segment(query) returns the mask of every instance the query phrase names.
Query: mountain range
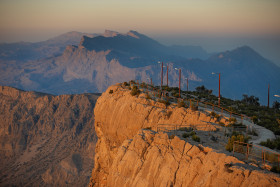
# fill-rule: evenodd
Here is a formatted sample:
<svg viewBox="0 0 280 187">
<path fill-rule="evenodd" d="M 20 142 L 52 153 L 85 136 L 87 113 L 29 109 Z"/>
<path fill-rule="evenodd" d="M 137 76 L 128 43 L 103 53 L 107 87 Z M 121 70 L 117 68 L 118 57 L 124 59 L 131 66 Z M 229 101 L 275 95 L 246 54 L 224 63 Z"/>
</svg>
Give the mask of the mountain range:
<svg viewBox="0 0 280 187">
<path fill-rule="evenodd" d="M 211 74 L 212 72 L 221 73 L 221 95 L 235 99 L 240 99 L 243 94 L 254 95 L 260 98 L 262 103 L 266 103 L 267 97 L 267 88 L 270 83 L 271 93 L 277 94 L 280 89 L 280 68 L 268 60 L 263 57 L 248 46 L 243 46 L 230 51 L 221 52 L 210 55 L 202 48 L 198 46 L 166 46 L 146 36 L 135 31 L 130 31 L 124 34 L 113 31 L 106 31 L 102 34 L 90 34 L 74 32 L 67 33 L 47 41 L 36 43 L 27 43 L 5 44 L 0 44 L 0 84 L 15 87 L 26 90 L 32 90 L 44 92 L 52 94 L 67 94 L 91 92 L 102 92 L 110 85 L 119 82 L 134 80 L 146 81 L 151 78 L 155 84 L 159 84 L 160 80 L 161 68 L 157 61 L 163 61 L 165 66 L 168 64 L 169 68 L 169 86 L 178 86 L 179 79 L 178 72 L 175 68 L 182 68 L 182 88 L 186 90 L 186 78 L 189 78 L 189 86 L 190 90 L 194 90 L 196 86 L 205 85 L 208 89 L 213 89 L 215 94 L 217 94 L 218 86 L 218 77 Z M 164 67 L 164 85 L 166 82 L 166 67 Z"/>
</svg>

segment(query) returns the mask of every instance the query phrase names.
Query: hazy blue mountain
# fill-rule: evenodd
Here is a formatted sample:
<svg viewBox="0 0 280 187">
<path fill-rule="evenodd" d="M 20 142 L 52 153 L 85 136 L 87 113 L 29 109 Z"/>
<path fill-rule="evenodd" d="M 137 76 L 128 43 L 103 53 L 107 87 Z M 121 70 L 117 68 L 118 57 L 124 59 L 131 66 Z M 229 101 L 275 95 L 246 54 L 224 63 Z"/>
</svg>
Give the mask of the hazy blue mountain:
<svg viewBox="0 0 280 187">
<path fill-rule="evenodd" d="M 61 54 L 66 49 L 64 48 L 68 45 L 78 45 L 80 41 L 82 36 L 88 36 L 93 37 L 97 35 L 95 34 L 82 33 L 80 32 L 73 31 L 58 36 L 45 41 L 33 43 L 29 42 L 6 43 L 4 43 L 0 44 L 0 59 L 3 60 L 10 60 L 23 61 L 34 60 L 47 57 Z"/>
<path fill-rule="evenodd" d="M 210 56 L 200 47 L 192 46 L 165 46 L 150 38 L 135 31 L 130 31 L 125 34 L 112 31 L 104 31 L 106 33 L 91 37 L 83 35 L 77 45 L 70 45 L 66 47 L 61 55 L 29 61 L 25 63 L 17 63 L 17 61 L 10 61 L 0 60 L 0 84 L 20 88 L 26 90 L 34 90 L 54 94 L 65 94 L 91 92 L 102 92 L 110 85 L 119 82 L 128 81 L 132 79 L 142 80 L 146 82 L 148 78 L 152 78 L 154 83 L 160 84 L 160 65 L 156 62 L 163 61 L 169 64 L 169 85 L 173 86 L 177 86 L 179 77 L 175 67 L 182 69 L 182 88 L 186 90 L 186 78 L 189 78 L 189 86 L 193 91 L 196 87 L 204 84 L 208 89 L 213 89 L 215 94 L 217 94 L 218 86 L 218 76 L 210 74 L 213 72 L 221 72 L 221 94 L 224 96 L 239 99 L 245 94 L 254 95 L 260 98 L 262 103 L 266 103 L 268 82 L 271 86 L 271 93 L 277 94 L 280 89 L 280 68 L 247 46 L 240 47 L 234 50 L 217 53 Z M 66 43 L 68 36 L 47 41 L 48 45 L 55 45 L 55 42 L 62 38 L 60 43 Z M 164 84 L 166 84 L 166 66 L 164 69 Z"/>
</svg>

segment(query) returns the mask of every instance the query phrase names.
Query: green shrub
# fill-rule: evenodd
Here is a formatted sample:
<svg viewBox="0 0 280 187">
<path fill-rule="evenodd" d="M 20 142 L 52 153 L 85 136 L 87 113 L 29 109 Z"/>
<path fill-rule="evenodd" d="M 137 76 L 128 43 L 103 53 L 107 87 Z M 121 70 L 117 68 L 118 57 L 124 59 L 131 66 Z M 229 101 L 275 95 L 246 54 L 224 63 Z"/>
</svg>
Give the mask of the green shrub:
<svg viewBox="0 0 280 187">
<path fill-rule="evenodd" d="M 185 138 L 187 138 L 191 135 L 188 133 L 183 133 L 182 137 Z"/>
<path fill-rule="evenodd" d="M 174 139 L 175 135 L 171 135 L 170 134 L 169 139 Z"/>
<path fill-rule="evenodd" d="M 111 90 L 110 89 L 109 94 L 112 94 L 113 92 L 113 90 Z"/>
<path fill-rule="evenodd" d="M 124 86 L 128 86 L 130 85 L 126 82 L 124 82 L 123 84 Z"/>
<path fill-rule="evenodd" d="M 183 131 L 190 132 L 194 130 L 190 127 L 189 128 L 187 127 L 181 127 L 180 126 L 179 131 Z"/>
<path fill-rule="evenodd" d="M 236 118 L 235 117 L 231 117 L 228 119 L 229 123 L 233 124 L 237 122 Z"/>
<path fill-rule="evenodd" d="M 248 141 L 248 137 L 245 138 L 244 135 L 238 134 L 238 133 L 234 131 L 231 137 L 231 139 L 230 137 L 226 146 L 226 150 L 231 152 L 233 149 L 233 143 L 236 141 L 242 142 L 246 143 Z"/>
<path fill-rule="evenodd" d="M 165 104 L 166 106 L 166 107 L 170 105 L 170 104 L 169 100 L 159 100 L 159 102 Z"/>
<path fill-rule="evenodd" d="M 192 139 L 197 142 L 200 142 L 200 137 L 198 137 L 198 136 L 194 134 L 193 136 L 192 134 Z"/>
<path fill-rule="evenodd" d="M 143 128 L 146 130 L 152 130 L 152 127 L 145 127 L 147 128 Z"/>
<path fill-rule="evenodd" d="M 271 148 L 269 149 L 273 149 L 278 148 L 276 149 L 280 150 L 280 138 L 279 137 L 273 140 L 269 139 L 268 138 L 266 142 L 261 142 L 260 144 L 264 146 Z"/>
<path fill-rule="evenodd" d="M 191 136 L 196 135 L 196 132 L 194 131 L 193 130 L 190 134 Z"/>
<path fill-rule="evenodd" d="M 146 99 L 152 99 L 150 95 L 148 94 L 150 93 L 146 93 Z"/>
<path fill-rule="evenodd" d="M 178 108 L 185 107 L 185 102 L 182 100 L 178 102 Z"/>
<path fill-rule="evenodd" d="M 271 171 L 275 173 L 280 173 L 280 167 L 278 166 L 273 166 L 270 171 Z"/>
<path fill-rule="evenodd" d="M 140 91 L 137 86 L 133 86 L 132 90 L 131 91 L 131 95 L 133 96 L 141 94 L 140 93 Z"/>
</svg>

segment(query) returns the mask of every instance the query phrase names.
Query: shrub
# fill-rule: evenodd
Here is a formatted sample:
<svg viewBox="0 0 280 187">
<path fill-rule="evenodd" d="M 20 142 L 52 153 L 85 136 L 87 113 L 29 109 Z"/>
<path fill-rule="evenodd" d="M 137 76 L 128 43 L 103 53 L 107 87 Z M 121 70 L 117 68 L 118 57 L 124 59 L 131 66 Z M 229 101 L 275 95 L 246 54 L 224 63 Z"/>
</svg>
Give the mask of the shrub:
<svg viewBox="0 0 280 187">
<path fill-rule="evenodd" d="M 109 94 L 112 94 L 113 92 L 113 90 L 111 90 L 110 89 Z"/>
<path fill-rule="evenodd" d="M 215 117 L 217 114 L 216 113 L 212 111 L 210 114 L 210 116 Z"/>
<path fill-rule="evenodd" d="M 191 136 L 196 135 L 196 132 L 194 131 L 193 130 L 190 134 Z"/>
<path fill-rule="evenodd" d="M 280 173 L 280 167 L 278 166 L 273 166 L 270 171 L 271 171 L 275 173 Z"/>
<path fill-rule="evenodd" d="M 248 137 L 244 138 L 244 135 L 238 134 L 238 133 L 234 131 L 231 137 L 231 139 L 230 137 L 226 146 L 226 150 L 231 152 L 233 149 L 233 143 L 236 141 L 242 142 L 246 143 L 247 142 L 249 138 Z"/>
<path fill-rule="evenodd" d="M 197 111 L 198 109 L 197 105 L 196 107 L 192 102 L 190 106 L 190 107 L 192 111 Z"/>
<path fill-rule="evenodd" d="M 147 128 L 143 128 L 146 130 L 152 130 L 152 127 L 145 127 Z"/>
<path fill-rule="evenodd" d="M 200 142 L 200 137 L 198 137 L 198 136 L 194 134 L 193 136 L 192 134 L 192 139 L 197 142 Z"/>
<path fill-rule="evenodd" d="M 126 82 L 124 82 L 123 84 L 124 86 L 128 86 L 130 85 Z"/>
<path fill-rule="evenodd" d="M 259 143 L 264 146 L 268 147 L 272 149 L 275 149 L 276 148 L 280 150 L 280 138 L 279 137 L 274 140 L 267 139 L 267 140 L 268 141 L 264 142 Z"/>
<path fill-rule="evenodd" d="M 170 104 L 169 100 L 159 100 L 159 102 L 165 104 L 167 108 L 168 104 L 169 106 Z"/>
<path fill-rule="evenodd" d="M 146 93 L 146 99 L 152 99 L 150 95 L 148 94 L 150 93 Z"/>
<path fill-rule="evenodd" d="M 232 117 L 230 117 L 228 121 L 232 124 L 236 123 L 237 122 L 236 118 Z"/>
<path fill-rule="evenodd" d="M 257 116 L 253 116 L 252 119 L 252 120 L 255 125 L 258 121 L 258 120 Z"/>
<path fill-rule="evenodd" d="M 133 86 L 131 93 L 132 96 L 139 95 L 140 93 L 140 91 L 137 86 Z"/>
<path fill-rule="evenodd" d="M 194 130 L 190 127 L 189 128 L 187 127 L 181 127 L 180 126 L 179 131 L 183 131 L 190 132 Z"/>
<path fill-rule="evenodd" d="M 191 135 L 187 133 L 183 133 L 182 137 L 185 138 L 187 138 Z"/>
<path fill-rule="evenodd" d="M 220 122 L 221 116 L 219 114 L 215 114 L 215 116 L 214 116 L 218 122 L 219 120 Z"/>
<path fill-rule="evenodd" d="M 182 99 L 182 101 L 179 101 L 178 104 L 178 108 L 185 107 L 185 103 Z"/>
<path fill-rule="evenodd" d="M 169 139 L 174 139 L 175 135 L 171 135 L 170 134 Z"/>
</svg>

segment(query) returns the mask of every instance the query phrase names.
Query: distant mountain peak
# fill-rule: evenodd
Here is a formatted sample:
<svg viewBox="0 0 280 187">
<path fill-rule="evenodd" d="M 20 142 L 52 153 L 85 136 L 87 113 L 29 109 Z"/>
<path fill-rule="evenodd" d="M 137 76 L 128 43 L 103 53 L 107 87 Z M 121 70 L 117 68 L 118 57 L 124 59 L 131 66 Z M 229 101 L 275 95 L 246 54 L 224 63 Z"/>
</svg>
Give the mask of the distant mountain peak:
<svg viewBox="0 0 280 187">
<path fill-rule="evenodd" d="M 102 35 L 105 37 L 114 37 L 120 34 L 121 33 L 115 32 L 117 31 L 105 30 L 104 34 Z"/>
<path fill-rule="evenodd" d="M 133 30 L 129 31 L 126 35 L 139 39 L 140 39 L 140 35 L 142 34 L 140 34 L 136 31 L 131 31 Z"/>
</svg>

